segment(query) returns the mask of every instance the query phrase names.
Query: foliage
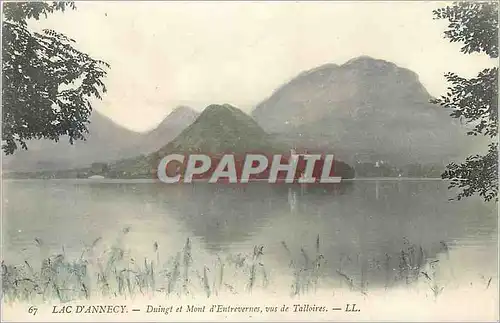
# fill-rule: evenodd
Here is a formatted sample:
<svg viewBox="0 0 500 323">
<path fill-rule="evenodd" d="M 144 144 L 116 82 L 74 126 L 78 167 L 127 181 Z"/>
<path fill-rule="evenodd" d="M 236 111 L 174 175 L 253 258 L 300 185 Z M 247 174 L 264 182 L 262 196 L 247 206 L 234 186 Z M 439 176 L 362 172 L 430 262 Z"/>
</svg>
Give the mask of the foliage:
<svg viewBox="0 0 500 323">
<path fill-rule="evenodd" d="M 67 135 L 71 144 L 76 140 L 85 139 L 84 134 L 88 133 L 87 126 L 92 109 L 91 102 L 92 97 L 100 99 L 106 88 L 103 82 L 108 64 L 79 51 L 74 46 L 75 41 L 62 34 L 52 30 L 44 30 L 40 33 L 29 31 L 27 24 L 27 19 L 37 19 L 57 11 L 63 11 L 67 8 L 76 9 L 72 2 L 8 2 L 3 4 L 4 18 L 2 29 L 2 61 L 3 81 L 2 92 L 3 100 L 2 119 L 2 148 L 6 154 L 13 154 L 19 147 L 27 149 L 26 141 L 32 139 L 47 139 L 58 141 L 61 136 Z"/>
<path fill-rule="evenodd" d="M 449 186 L 463 188 L 456 198 L 460 199 L 477 193 L 487 201 L 494 199 L 498 200 L 498 67 L 483 69 L 477 77 L 469 79 L 461 77 L 453 73 L 448 73 L 444 76 L 450 84 L 448 93 L 440 98 L 434 100 L 432 102 L 452 110 L 450 116 L 463 120 L 472 127 L 466 134 L 475 136 L 483 135 L 495 140 L 490 145 L 486 156 L 476 155 L 468 157 L 463 164 L 450 163 L 441 178 L 453 180 Z M 498 58 L 498 4 L 494 2 L 461 2 L 434 11 L 435 19 L 446 19 L 450 22 L 444 36 L 452 42 L 459 42 L 464 43 L 460 51 L 467 54 L 474 53 L 484 53 L 493 58 Z"/>
<path fill-rule="evenodd" d="M 463 189 L 456 198 L 459 200 L 464 197 L 470 196 L 477 193 L 487 201 L 494 199 L 497 199 L 498 191 L 498 149 L 497 143 L 491 143 L 487 154 L 483 156 L 479 155 L 469 156 L 464 163 L 460 164 L 452 163 L 448 165 L 446 171 L 442 174 L 443 178 L 452 179 L 450 186 L 454 187 L 458 187 Z"/>
<path fill-rule="evenodd" d="M 460 118 L 474 127 L 466 133 L 470 135 L 484 135 L 493 138 L 497 135 L 498 119 L 498 110 L 497 68 L 483 69 L 476 78 L 466 79 L 459 76 L 453 73 L 446 73 L 447 81 L 452 84 L 447 95 L 442 97 L 438 102 L 443 106 L 452 110 L 451 116 L 455 118 Z"/>
<path fill-rule="evenodd" d="M 445 30 L 445 37 L 450 39 L 451 42 L 459 42 L 463 43 L 462 52 L 468 54 L 475 52 L 483 52 L 494 58 L 498 57 L 498 6 L 497 2 L 458 2 L 449 7 L 441 8 L 434 11 L 435 19 L 448 19 L 450 23 L 446 32 Z"/>
</svg>

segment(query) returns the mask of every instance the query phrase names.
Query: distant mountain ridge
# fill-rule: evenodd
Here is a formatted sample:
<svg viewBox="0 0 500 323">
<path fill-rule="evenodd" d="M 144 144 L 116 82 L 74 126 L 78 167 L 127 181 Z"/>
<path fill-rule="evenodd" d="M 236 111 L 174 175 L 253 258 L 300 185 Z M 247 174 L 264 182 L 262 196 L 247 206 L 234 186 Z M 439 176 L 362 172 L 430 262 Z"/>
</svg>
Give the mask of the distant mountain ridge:
<svg viewBox="0 0 500 323">
<path fill-rule="evenodd" d="M 173 152 L 235 153 L 257 151 L 287 150 L 291 147 L 334 153 L 337 160 L 341 160 L 353 165 L 364 163 L 373 164 L 383 161 L 385 165 L 431 164 L 438 167 L 463 155 L 463 147 L 469 153 L 474 140 L 465 135 L 465 128 L 449 116 L 450 112 L 429 102 L 431 97 L 414 72 L 390 62 L 361 55 L 341 65 L 326 64 L 301 73 L 296 77 L 283 85 L 253 110 L 251 116 L 228 104 L 208 106 L 201 114 L 188 107 L 181 106 L 175 109 L 154 129 L 146 133 L 137 133 L 122 127 L 96 111 L 92 114 L 87 141 L 71 145 L 63 137 L 58 144 L 47 140 L 29 142 L 29 151 L 18 151 L 15 155 L 4 158 L 4 170 L 23 171 L 85 168 L 96 162 L 109 163 L 116 177 L 123 173 L 138 173 L 149 172 L 161 156 Z"/>
<path fill-rule="evenodd" d="M 445 163 L 461 154 L 461 147 L 471 142 L 464 129 L 457 121 L 449 116 L 450 112 L 430 103 L 431 96 L 420 82 L 416 73 L 390 62 L 365 56 L 360 56 L 341 65 L 327 64 L 302 73 L 276 90 L 273 94 L 254 109 L 252 115 L 265 131 L 275 135 L 277 139 L 292 145 L 320 149 L 328 148 L 334 151 L 339 158 L 350 163 L 384 160 L 397 164 L 416 163 Z"/>
<path fill-rule="evenodd" d="M 138 153 L 136 154 L 147 154 L 155 151 L 161 148 L 168 142 L 176 138 L 179 134 L 196 120 L 200 114 L 200 113 L 189 107 L 185 106 L 179 106 L 166 116 L 160 124 L 152 130 L 144 134 L 143 135 L 139 143 L 132 149 Z"/>
<path fill-rule="evenodd" d="M 110 119 L 97 111 L 93 110 L 88 127 L 89 133 L 85 135 L 86 141 L 76 140 L 73 145 L 70 144 L 67 137 L 63 136 L 56 142 L 49 140 L 30 140 L 28 143 L 28 150 L 18 150 L 13 155 L 3 156 L 3 169 L 10 171 L 26 171 L 47 170 L 66 169 L 89 165 L 94 162 L 101 161 L 110 161 L 123 156 L 128 156 L 127 148 L 133 143 L 139 140 L 140 134 L 120 126 Z"/>
<path fill-rule="evenodd" d="M 95 162 L 110 162 L 155 151 L 174 138 L 186 127 L 196 119 L 198 112 L 188 107 L 182 106 L 175 109 L 154 129 L 146 133 L 135 132 L 121 126 L 94 109 L 88 126 L 89 132 L 86 136 L 87 141 L 76 141 L 72 146 L 66 137 L 61 137 L 58 143 L 48 140 L 32 140 L 28 142 L 28 151 L 20 150 L 9 156 L 3 156 L 3 163 L 2 167 L 4 171 L 25 171 L 58 170 L 70 169 L 88 166 Z"/>
</svg>

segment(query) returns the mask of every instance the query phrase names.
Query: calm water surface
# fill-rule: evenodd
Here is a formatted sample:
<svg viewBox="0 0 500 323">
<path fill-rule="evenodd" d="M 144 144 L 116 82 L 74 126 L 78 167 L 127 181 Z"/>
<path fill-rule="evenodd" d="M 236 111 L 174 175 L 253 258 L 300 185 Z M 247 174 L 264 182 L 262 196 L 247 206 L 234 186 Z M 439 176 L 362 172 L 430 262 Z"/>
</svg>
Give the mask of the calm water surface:
<svg viewBox="0 0 500 323">
<path fill-rule="evenodd" d="M 153 251 L 153 244 L 157 243 L 162 254 L 173 254 L 181 249 L 188 237 L 192 239 L 198 261 L 203 262 L 222 254 L 233 254 L 252 251 L 255 245 L 264 245 L 263 262 L 276 273 L 288 268 L 291 257 L 306 257 L 315 254 L 319 235 L 321 253 L 327 261 L 332 276 L 340 270 L 354 276 L 365 275 L 373 285 L 383 285 L 388 272 L 397 270 L 401 263 L 401 250 L 414 245 L 426 262 L 436 259 L 455 259 L 455 275 L 472 276 L 496 275 L 497 253 L 497 205 L 474 198 L 457 201 L 449 201 L 454 194 L 443 181 L 361 181 L 337 185 L 334 190 L 305 189 L 295 186 L 255 183 L 244 186 L 219 185 L 200 183 L 189 185 L 173 185 L 134 182 L 50 181 L 3 181 L 3 258 L 9 262 L 32 260 L 41 255 L 34 238 L 39 239 L 50 254 L 63 252 L 77 258 L 85 247 L 100 237 L 105 245 L 110 245 L 120 237 L 128 248 L 140 256 L 150 256 Z M 126 237 L 122 237 L 124 228 L 127 233 Z"/>
</svg>

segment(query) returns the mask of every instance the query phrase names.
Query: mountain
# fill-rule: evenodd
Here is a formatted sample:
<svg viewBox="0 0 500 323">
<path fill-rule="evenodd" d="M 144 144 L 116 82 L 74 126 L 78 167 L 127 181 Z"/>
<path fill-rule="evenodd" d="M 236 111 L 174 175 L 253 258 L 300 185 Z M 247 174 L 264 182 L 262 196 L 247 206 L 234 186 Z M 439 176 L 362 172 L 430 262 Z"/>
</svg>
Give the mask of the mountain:
<svg viewBox="0 0 500 323">
<path fill-rule="evenodd" d="M 251 117 L 240 110 L 228 104 L 220 105 L 213 104 L 207 107 L 192 124 L 181 132 L 176 138 L 153 153 L 120 161 L 111 165 L 108 177 L 135 177 L 154 176 L 158 163 L 163 156 L 174 153 L 188 154 L 193 153 L 201 153 L 215 155 L 226 153 L 243 154 L 250 152 L 265 153 L 289 153 L 289 146 L 274 142 Z"/>
<path fill-rule="evenodd" d="M 28 150 L 18 150 L 13 155 L 3 156 L 3 169 L 10 171 L 27 171 L 48 170 L 67 169 L 89 165 L 94 162 L 105 162 L 131 155 L 127 148 L 138 141 L 141 135 L 118 125 L 110 119 L 95 110 L 92 113 L 88 127 L 89 132 L 86 136 L 86 141 L 76 141 L 71 145 L 67 137 L 61 137 L 58 143 L 50 140 L 32 140 L 28 142 Z"/>
<path fill-rule="evenodd" d="M 188 127 L 177 137 L 158 151 L 159 155 L 176 152 L 229 153 L 245 153 L 253 151 L 266 152 L 270 153 L 278 150 L 286 152 L 289 148 L 278 144 L 272 140 L 269 136 L 251 117 L 240 110 L 228 104 L 220 105 L 213 104 L 207 107 L 196 120 L 195 122 Z"/>
<path fill-rule="evenodd" d="M 72 146 L 64 136 L 58 143 L 48 140 L 33 140 L 28 142 L 28 151 L 21 150 L 16 151 L 14 155 L 3 156 L 3 169 L 9 171 L 20 171 L 24 172 L 46 170 L 61 170 L 85 167 L 97 162 L 110 162 L 155 151 L 174 138 L 185 128 L 193 122 L 199 114 L 189 107 L 182 106 L 175 109 L 154 129 L 146 133 L 140 133 L 129 130 L 117 124 L 97 111 L 93 111 L 88 128 L 89 132 L 86 136 L 87 141 L 76 141 Z"/>
<path fill-rule="evenodd" d="M 158 164 L 163 157 L 169 154 L 206 154 L 212 157 L 212 172 L 223 154 L 234 154 L 237 172 L 241 171 L 246 153 L 252 153 L 263 154 L 269 157 L 273 154 L 289 155 L 291 146 L 276 141 L 259 126 L 254 119 L 240 110 L 228 104 L 218 105 L 213 104 L 207 107 L 193 123 L 179 134 L 176 138 L 154 153 L 120 161 L 111 165 L 109 170 L 104 174 L 108 177 L 131 177 L 136 178 L 155 177 Z M 354 177 L 354 171 L 351 166 L 336 159 L 334 165 L 337 176 L 348 177 Z M 267 169 L 256 177 L 267 176 L 271 164 Z"/>
<path fill-rule="evenodd" d="M 372 162 L 384 160 L 396 165 L 412 163 L 434 163 L 443 164 L 464 153 L 464 147 L 472 144 L 470 137 L 466 136 L 464 127 L 448 115 L 449 111 L 429 103 L 431 97 L 419 80 L 417 74 L 390 62 L 365 56 L 362 56 L 351 60 L 342 65 L 327 64 L 302 73 L 275 91 L 271 96 L 256 107 L 251 114 L 264 130 L 291 145 L 317 149 L 327 148 L 334 151 L 337 157 L 349 163 Z"/>
<path fill-rule="evenodd" d="M 170 141 L 178 136 L 183 130 L 194 122 L 198 118 L 199 114 L 198 112 L 191 108 L 186 106 L 179 106 L 172 111 L 157 127 L 143 135 L 140 141 L 136 146 L 135 151 L 142 154 L 149 153 L 156 151 L 165 145 L 165 143 Z"/>
<path fill-rule="evenodd" d="M 139 148 L 133 150 L 135 157 L 121 158 L 114 162 L 100 163 L 95 159 L 84 166 L 61 170 L 46 170 L 32 173 L 31 177 L 44 178 L 87 178 L 94 175 L 104 176 L 110 178 L 156 178 L 156 169 L 162 157 L 173 153 L 189 155 L 193 153 L 210 155 L 212 159 L 212 172 L 223 154 L 235 154 L 236 170 L 240 172 L 244 162 L 244 157 L 249 153 L 265 154 L 269 158 L 274 154 L 289 155 L 291 147 L 287 145 L 276 141 L 263 130 L 254 119 L 240 110 L 228 104 L 222 105 L 211 105 L 206 108 L 191 125 L 181 131 L 179 135 L 158 150 L 151 153 L 142 154 L 138 153 Z M 163 123 L 155 130 L 134 142 L 139 143 L 146 138 L 154 138 L 159 141 L 166 139 L 175 129 L 174 125 L 181 126 L 183 122 L 188 121 L 193 115 L 189 109 L 179 108 L 171 113 Z M 348 177 L 354 177 L 354 171 L 350 165 L 335 159 L 335 172 L 337 176 Z M 21 173 L 12 174 L 14 178 L 23 178 L 30 177 L 29 173 Z M 259 175 L 266 176 L 271 165 Z"/>
</svg>

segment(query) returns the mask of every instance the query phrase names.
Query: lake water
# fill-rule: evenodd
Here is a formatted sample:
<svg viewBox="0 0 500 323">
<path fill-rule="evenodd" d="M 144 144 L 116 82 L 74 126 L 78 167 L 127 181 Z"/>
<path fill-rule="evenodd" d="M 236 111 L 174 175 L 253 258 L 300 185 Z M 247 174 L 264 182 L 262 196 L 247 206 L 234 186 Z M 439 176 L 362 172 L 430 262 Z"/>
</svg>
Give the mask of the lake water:
<svg viewBox="0 0 500 323">
<path fill-rule="evenodd" d="M 187 238 L 191 239 L 194 261 L 203 267 L 223 257 L 236 257 L 253 252 L 255 247 L 263 246 L 260 266 L 265 266 L 269 278 L 284 281 L 295 274 L 292 266 L 307 266 L 320 253 L 325 262 L 323 275 L 333 281 L 350 277 L 359 285 L 372 288 L 394 286 L 405 270 L 405 263 L 418 262 L 417 275 L 428 264 L 438 259 L 448 270 L 447 283 L 475 283 L 492 277 L 497 281 L 497 205 L 474 197 L 459 201 L 449 201 L 456 194 L 442 181 L 357 181 L 337 185 L 333 190 L 307 188 L 291 185 L 270 185 L 263 183 L 254 183 L 243 186 L 203 183 L 172 185 L 130 181 L 108 182 L 68 180 L 49 181 L 35 180 L 3 182 L 3 213 L 2 220 L 3 258 L 7 263 L 36 262 L 41 253 L 63 253 L 70 257 L 80 257 L 84 248 L 100 238 L 99 246 L 104 249 L 118 242 L 138 258 L 166 259 L 183 249 Z"/>
</svg>

